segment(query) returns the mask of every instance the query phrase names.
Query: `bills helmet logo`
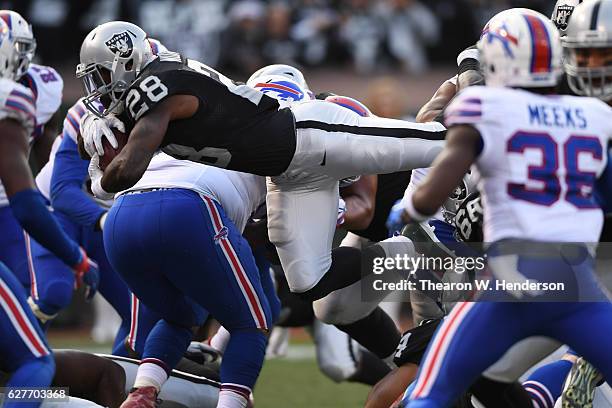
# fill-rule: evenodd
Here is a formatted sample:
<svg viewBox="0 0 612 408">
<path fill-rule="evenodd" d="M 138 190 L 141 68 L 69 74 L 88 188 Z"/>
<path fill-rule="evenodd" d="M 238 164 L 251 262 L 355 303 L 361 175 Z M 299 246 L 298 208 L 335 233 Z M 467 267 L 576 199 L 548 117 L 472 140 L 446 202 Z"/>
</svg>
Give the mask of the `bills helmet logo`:
<svg viewBox="0 0 612 408">
<path fill-rule="evenodd" d="M 120 33 L 114 34 L 110 39 L 105 42 L 106 45 L 114 54 L 119 53 L 119 57 L 126 58 L 131 55 L 133 48 L 133 44 L 131 36 L 137 37 L 136 35 L 128 30 Z"/>
<path fill-rule="evenodd" d="M 306 95 L 305 91 L 301 89 L 298 85 L 290 81 L 277 80 L 263 83 L 257 83 L 254 87 L 264 93 L 279 100 L 290 102 L 302 101 Z"/>
<path fill-rule="evenodd" d="M 574 10 L 574 6 L 563 4 L 565 5 L 559 5 L 553 18 L 553 21 L 559 30 L 566 30 L 568 26 L 569 20 Z"/>
</svg>

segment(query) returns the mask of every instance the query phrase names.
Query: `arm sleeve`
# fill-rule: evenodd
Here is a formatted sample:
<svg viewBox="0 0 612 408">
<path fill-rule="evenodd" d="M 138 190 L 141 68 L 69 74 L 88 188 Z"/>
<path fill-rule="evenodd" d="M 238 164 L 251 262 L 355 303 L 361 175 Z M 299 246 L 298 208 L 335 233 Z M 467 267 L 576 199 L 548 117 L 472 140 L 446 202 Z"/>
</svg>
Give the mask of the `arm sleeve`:
<svg viewBox="0 0 612 408">
<path fill-rule="evenodd" d="M 88 162 L 80 158 L 76 143 L 69 137 L 64 137 L 56 154 L 51 181 L 51 201 L 54 209 L 66 215 L 73 221 L 80 225 L 94 228 L 98 220 L 105 211 L 89 196 L 81 189 L 88 176 Z"/>
<path fill-rule="evenodd" d="M 26 232 L 39 243 L 48 249 L 68 265 L 73 267 L 81 262 L 81 252 L 79 246 L 67 236 L 47 208 L 44 197 L 36 189 L 26 189 L 15 194 L 8 199 L 13 213 L 15 217 Z"/>
</svg>

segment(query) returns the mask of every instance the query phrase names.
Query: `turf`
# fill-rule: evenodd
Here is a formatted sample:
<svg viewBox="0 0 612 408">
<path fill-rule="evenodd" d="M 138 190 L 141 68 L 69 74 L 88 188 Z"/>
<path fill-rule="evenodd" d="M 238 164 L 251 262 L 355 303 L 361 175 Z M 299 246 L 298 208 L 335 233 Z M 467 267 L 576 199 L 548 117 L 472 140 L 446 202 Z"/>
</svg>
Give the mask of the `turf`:
<svg viewBox="0 0 612 408">
<path fill-rule="evenodd" d="M 255 407 L 268 408 L 350 408 L 363 407 L 369 388 L 361 384 L 347 383 L 337 384 L 326 377 L 320 372 L 314 359 L 299 360 L 273 359 L 265 362 L 262 372 L 255 389 Z"/>
</svg>

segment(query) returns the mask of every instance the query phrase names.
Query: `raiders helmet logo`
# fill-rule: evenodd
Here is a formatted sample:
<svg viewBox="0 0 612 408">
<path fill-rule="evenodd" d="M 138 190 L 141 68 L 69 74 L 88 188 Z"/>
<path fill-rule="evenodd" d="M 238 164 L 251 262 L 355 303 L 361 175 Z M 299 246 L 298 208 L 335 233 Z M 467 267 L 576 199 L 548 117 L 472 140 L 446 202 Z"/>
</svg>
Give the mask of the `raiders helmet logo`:
<svg viewBox="0 0 612 408">
<path fill-rule="evenodd" d="M 466 184 L 464 180 L 461 181 L 461 182 L 454 190 L 451 194 L 449 198 L 453 200 L 462 200 L 466 198 L 467 196 L 467 189 L 468 191 Z"/>
<path fill-rule="evenodd" d="M 553 16 L 553 21 L 559 30 L 566 30 L 571 16 L 575 7 L 574 6 L 566 5 L 558 5 L 554 18 Z"/>
<path fill-rule="evenodd" d="M 118 52 L 120 57 L 125 58 L 129 57 L 131 55 L 133 48 L 133 44 L 131 36 L 137 37 L 136 35 L 128 30 L 121 33 L 114 34 L 110 39 L 105 42 L 108 48 L 115 54 Z"/>
</svg>

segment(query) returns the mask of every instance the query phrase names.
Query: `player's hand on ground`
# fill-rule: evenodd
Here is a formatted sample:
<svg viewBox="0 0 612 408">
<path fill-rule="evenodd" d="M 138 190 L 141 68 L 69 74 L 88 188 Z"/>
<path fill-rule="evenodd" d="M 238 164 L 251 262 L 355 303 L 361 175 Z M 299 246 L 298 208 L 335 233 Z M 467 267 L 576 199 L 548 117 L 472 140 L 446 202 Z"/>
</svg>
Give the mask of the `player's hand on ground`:
<svg viewBox="0 0 612 408">
<path fill-rule="evenodd" d="M 93 260 L 89 258 L 85 251 L 81 247 L 81 259 L 79 263 L 73 267 L 75 275 L 77 287 L 85 286 L 86 288 L 85 297 L 87 301 L 90 301 L 98 290 L 100 277 L 98 264 Z"/>
<path fill-rule="evenodd" d="M 402 216 L 404 212 L 403 200 L 399 198 L 392 207 L 390 211 L 386 222 L 386 226 L 390 236 L 392 236 L 397 232 L 401 231 L 401 230 L 406 224 L 404 221 Z"/>
<path fill-rule="evenodd" d="M 103 156 L 104 152 L 103 140 L 105 137 L 114 149 L 118 148 L 119 144 L 111 129 L 115 128 L 125 134 L 125 126 L 119 119 L 112 115 L 109 115 L 104 118 L 100 118 L 88 111 L 81 119 L 80 124 L 80 131 L 83 139 L 85 151 L 92 157 L 96 154 Z"/>
</svg>

